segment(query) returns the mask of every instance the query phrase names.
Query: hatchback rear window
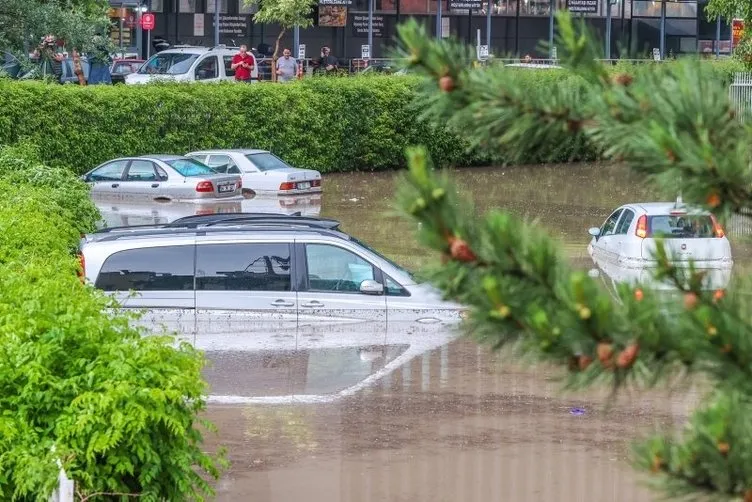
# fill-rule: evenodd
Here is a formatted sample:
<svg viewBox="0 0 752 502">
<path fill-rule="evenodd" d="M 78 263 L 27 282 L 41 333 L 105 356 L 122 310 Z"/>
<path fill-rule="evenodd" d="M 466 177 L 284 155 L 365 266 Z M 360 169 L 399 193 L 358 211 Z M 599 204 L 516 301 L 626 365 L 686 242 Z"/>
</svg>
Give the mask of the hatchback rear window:
<svg viewBox="0 0 752 502">
<path fill-rule="evenodd" d="M 676 238 L 715 238 L 713 221 L 710 215 L 660 215 L 649 217 L 650 237 Z"/>
</svg>

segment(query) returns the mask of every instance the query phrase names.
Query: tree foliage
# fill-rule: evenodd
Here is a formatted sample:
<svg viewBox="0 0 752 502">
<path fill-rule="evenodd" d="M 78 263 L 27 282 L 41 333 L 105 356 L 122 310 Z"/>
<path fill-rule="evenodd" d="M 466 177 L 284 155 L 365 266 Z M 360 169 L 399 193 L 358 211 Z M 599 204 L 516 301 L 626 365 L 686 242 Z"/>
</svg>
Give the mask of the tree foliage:
<svg viewBox="0 0 752 502">
<path fill-rule="evenodd" d="M 617 392 L 627 384 L 646 389 L 680 375 L 709 377 L 715 386 L 681 433 L 665 432 L 636 444 L 634 460 L 667 495 L 752 500 L 752 312 L 743 291 L 705 291 L 703 273 L 691 267 L 678 267 L 660 242 L 656 252 L 656 280 L 671 282 L 679 293 L 678 302 L 652 291 L 649 285 L 620 285 L 615 299 L 585 273 L 571 269 L 554 241 L 538 226 L 496 210 L 478 219 L 469 199 L 459 195 L 450 177 L 434 172 L 423 149 L 409 151 L 410 170 L 399 193 L 399 208 L 420 222 L 419 239 L 443 256 L 443 265 L 428 271 L 430 279 L 449 296 L 473 308 L 468 324 L 477 337 L 498 349 L 509 344 L 526 356 L 567 367 L 572 388 L 605 382 Z M 580 85 L 544 93 L 527 92 L 515 71 L 499 66 L 469 70 L 470 49 L 451 41 L 435 41 L 415 21 L 400 27 L 401 54 L 413 69 L 427 77 L 418 101 L 427 119 L 446 124 L 480 148 L 521 155 L 542 145 L 571 143 L 596 148 L 604 158 L 624 162 L 673 198 L 680 191 L 687 200 L 726 218 L 733 214 L 747 215 L 752 205 L 749 128 L 741 124 L 723 84 L 710 76 L 701 61 L 684 61 L 672 66 L 649 65 L 635 75 L 612 73 L 597 61 L 599 48 L 583 24 L 575 24 L 567 12 L 557 15 L 562 63 L 580 76 Z"/>
</svg>

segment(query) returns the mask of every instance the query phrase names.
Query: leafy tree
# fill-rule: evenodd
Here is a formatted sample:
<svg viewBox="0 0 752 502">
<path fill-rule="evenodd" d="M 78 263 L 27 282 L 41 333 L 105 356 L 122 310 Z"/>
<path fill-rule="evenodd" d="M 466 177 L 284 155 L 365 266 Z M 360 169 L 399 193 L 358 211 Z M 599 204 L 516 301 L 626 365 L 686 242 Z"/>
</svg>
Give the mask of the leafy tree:
<svg viewBox="0 0 752 502">
<path fill-rule="evenodd" d="M 280 42 L 285 33 L 297 26 L 301 28 L 311 27 L 313 22 L 310 16 L 311 11 L 317 3 L 316 0 L 242 0 L 248 5 L 258 4 L 259 8 L 258 12 L 254 16 L 254 21 L 266 24 L 276 24 L 280 27 L 280 31 L 276 39 L 272 59 L 272 80 L 276 81 L 277 77 L 276 72 L 276 66 L 278 58 Z"/>
<path fill-rule="evenodd" d="M 429 278 L 447 294 L 472 308 L 468 322 L 476 336 L 497 349 L 510 345 L 526 356 L 566 367 L 572 388 L 607 382 L 616 392 L 628 385 L 646 389 L 674 378 L 702 376 L 714 385 L 682 431 L 656 435 L 634 445 L 634 461 L 667 496 L 752 501 L 752 328 L 750 304 L 743 291 L 704 291 L 702 273 L 693 267 L 676 267 L 661 242 L 657 248 L 655 278 L 672 282 L 678 290 L 678 300 L 655 293 L 646 285 L 620 284 L 615 299 L 585 273 L 571 269 L 555 242 L 538 226 L 497 210 L 478 218 L 469 199 L 459 195 L 449 176 L 435 174 L 423 149 L 409 150 L 409 169 L 399 194 L 399 208 L 420 223 L 420 241 L 442 254 L 443 264 L 427 271 Z M 752 208 L 752 179 L 749 128 L 741 125 L 724 87 L 700 61 L 681 61 L 669 66 L 648 65 L 634 76 L 610 72 L 598 60 L 600 48 L 582 25 L 575 25 L 567 12 L 557 15 L 562 62 L 580 76 L 580 84 L 539 90 L 524 87 L 517 70 L 497 66 L 470 70 L 471 50 L 453 41 L 437 41 L 413 21 L 399 28 L 401 54 L 415 71 L 428 77 L 418 101 L 424 116 L 462 133 L 477 148 L 520 157 L 544 144 L 594 145 L 604 158 L 625 163 L 670 196 L 680 191 L 686 199 L 726 219 L 732 214 L 749 215 Z"/>
<path fill-rule="evenodd" d="M 752 34 L 749 33 L 752 26 L 752 2 L 736 0 L 710 0 L 706 6 L 706 12 L 709 19 L 715 19 L 719 18 L 729 21 L 735 18 L 739 18 L 744 21 L 745 29 L 742 38 L 737 47 L 734 47 L 734 55 L 746 63 L 747 67 L 752 67 Z"/>
<path fill-rule="evenodd" d="M 51 34 L 71 48 L 76 48 L 82 52 L 91 51 L 94 38 L 97 33 L 106 34 L 110 23 L 107 13 L 108 5 L 107 0 L 0 0 L 0 49 L 23 55 L 37 46 L 43 37 Z"/>
</svg>

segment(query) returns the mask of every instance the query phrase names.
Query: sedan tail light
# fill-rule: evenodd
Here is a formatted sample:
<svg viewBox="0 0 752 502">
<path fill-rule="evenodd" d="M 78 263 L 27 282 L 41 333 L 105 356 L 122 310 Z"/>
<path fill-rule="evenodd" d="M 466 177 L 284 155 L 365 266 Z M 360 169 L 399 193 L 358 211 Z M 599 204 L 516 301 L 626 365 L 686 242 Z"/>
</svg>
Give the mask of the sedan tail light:
<svg viewBox="0 0 752 502">
<path fill-rule="evenodd" d="M 280 186 L 279 190 L 281 191 L 294 190 L 296 186 L 297 185 L 293 182 L 284 182 L 280 184 Z"/>
<path fill-rule="evenodd" d="M 725 235 L 724 229 L 722 227 L 718 222 L 714 215 L 710 215 L 713 227 L 713 231 L 715 235 L 715 237 L 719 238 L 723 238 Z"/>
<path fill-rule="evenodd" d="M 319 179 L 311 181 L 311 186 L 314 187 L 320 187 L 321 185 L 321 180 Z"/>
<path fill-rule="evenodd" d="M 647 215 L 642 215 L 638 218 L 635 234 L 636 236 L 643 239 L 647 237 Z"/>
<path fill-rule="evenodd" d="M 211 181 L 200 181 L 196 186 L 196 192 L 203 193 L 207 193 L 214 192 L 214 187 Z"/>
</svg>

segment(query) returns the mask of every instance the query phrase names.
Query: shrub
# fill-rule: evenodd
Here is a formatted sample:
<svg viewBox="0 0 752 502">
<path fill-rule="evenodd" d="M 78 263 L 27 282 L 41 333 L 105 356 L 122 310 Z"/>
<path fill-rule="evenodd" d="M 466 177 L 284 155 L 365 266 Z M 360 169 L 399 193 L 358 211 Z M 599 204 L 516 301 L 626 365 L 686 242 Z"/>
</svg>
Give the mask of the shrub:
<svg viewBox="0 0 752 502">
<path fill-rule="evenodd" d="M 82 184 L 66 171 L 39 166 L 34 151 L 25 146 L 0 151 L 0 234 L 0 370 L 0 500 L 39 500 L 47 497 L 56 483 L 59 459 L 82 497 L 98 493 L 139 494 L 139 500 L 196 500 L 212 492 L 207 480 L 218 476 L 221 463 L 201 450 L 202 434 L 199 427 L 212 427 L 196 418 L 205 407 L 205 384 L 201 376 L 203 357 L 189 345 L 173 346 L 173 337 L 142 336 L 141 331 L 131 326 L 129 317 L 112 315 L 115 303 L 89 286 L 84 286 L 76 276 L 78 265 L 70 250 L 76 246 L 81 230 L 90 230 L 96 214 Z M 57 190 L 77 200 L 73 202 L 62 197 L 49 197 Z"/>
</svg>

